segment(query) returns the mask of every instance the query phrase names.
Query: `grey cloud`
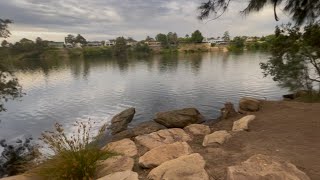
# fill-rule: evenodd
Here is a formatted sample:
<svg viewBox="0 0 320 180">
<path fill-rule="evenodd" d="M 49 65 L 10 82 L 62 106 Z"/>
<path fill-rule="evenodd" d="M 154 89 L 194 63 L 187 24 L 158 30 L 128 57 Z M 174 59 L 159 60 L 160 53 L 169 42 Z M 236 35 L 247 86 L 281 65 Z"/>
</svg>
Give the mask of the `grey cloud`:
<svg viewBox="0 0 320 180">
<path fill-rule="evenodd" d="M 262 33 L 271 33 L 276 23 L 272 17 L 272 13 L 268 16 L 260 15 L 244 18 L 240 16 L 238 12 L 244 7 L 243 1 L 237 1 L 233 3 L 228 11 L 221 19 L 207 23 L 201 22 L 196 19 L 197 12 L 196 8 L 202 0 L 101 0 L 13 0 L 9 1 L 0 1 L 0 17 L 13 19 L 15 22 L 16 31 L 30 31 L 34 28 L 44 29 L 48 32 L 61 32 L 80 33 L 92 39 L 97 39 L 120 36 L 130 36 L 138 39 L 142 39 L 148 35 L 154 36 L 159 32 L 175 31 L 182 36 L 195 30 L 200 29 L 208 36 L 215 36 L 223 34 L 224 30 L 229 30 L 232 34 L 237 35 L 243 34 L 246 35 L 258 35 Z M 287 21 L 286 17 L 283 21 Z"/>
</svg>

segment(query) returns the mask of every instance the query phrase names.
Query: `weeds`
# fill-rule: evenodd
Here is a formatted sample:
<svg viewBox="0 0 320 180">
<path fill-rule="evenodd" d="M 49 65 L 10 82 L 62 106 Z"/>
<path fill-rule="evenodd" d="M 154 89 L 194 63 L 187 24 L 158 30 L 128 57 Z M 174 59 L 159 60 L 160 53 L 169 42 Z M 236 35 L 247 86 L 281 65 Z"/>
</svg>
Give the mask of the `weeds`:
<svg viewBox="0 0 320 180">
<path fill-rule="evenodd" d="M 106 159 L 112 156 L 113 154 L 109 152 L 105 151 L 101 151 L 99 147 L 94 143 L 90 141 L 99 139 L 106 128 L 105 124 L 99 131 L 98 136 L 94 137 L 90 135 L 92 127 L 90 119 L 88 123 L 80 122 L 76 122 L 75 126 L 77 130 L 73 132 L 71 136 L 66 135 L 64 130 L 61 124 L 57 123 L 55 125 L 55 131 L 52 132 L 48 131 L 44 132 L 41 139 L 50 150 L 52 150 L 55 155 L 49 156 L 48 160 L 41 164 L 35 169 L 34 173 L 41 176 L 46 177 L 46 179 L 70 179 L 74 180 L 93 179 L 95 172 L 98 160 Z"/>
</svg>

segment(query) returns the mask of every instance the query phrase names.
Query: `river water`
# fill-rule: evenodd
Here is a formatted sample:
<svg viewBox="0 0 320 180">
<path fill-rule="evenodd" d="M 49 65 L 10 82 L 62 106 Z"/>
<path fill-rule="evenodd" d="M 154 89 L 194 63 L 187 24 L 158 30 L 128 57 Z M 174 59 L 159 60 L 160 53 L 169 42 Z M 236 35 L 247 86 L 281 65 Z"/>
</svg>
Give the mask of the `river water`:
<svg viewBox="0 0 320 180">
<path fill-rule="evenodd" d="M 268 54 L 256 52 L 246 52 L 241 54 L 223 53 L 210 53 L 169 55 L 162 55 L 140 58 L 116 59 L 96 58 L 61 60 L 57 59 L 44 61 L 35 59 L 16 65 L 16 74 L 26 94 L 20 100 L 10 101 L 4 105 L 9 110 L 0 113 L 0 138 L 12 138 L 24 134 L 29 134 L 37 138 L 42 131 L 52 129 L 54 122 L 59 122 L 66 126 L 69 131 L 76 120 L 85 121 L 89 119 L 96 122 L 96 127 L 110 120 L 112 116 L 129 107 L 136 107 L 136 114 L 131 126 L 143 121 L 151 120 L 156 112 L 195 106 L 206 118 L 210 119 L 218 117 L 220 109 L 227 100 L 236 104 L 241 97 L 248 96 L 273 100 L 281 99 L 281 95 L 285 94 L 288 90 L 280 88 L 271 78 L 264 78 L 258 63 L 268 60 Z"/>
</svg>

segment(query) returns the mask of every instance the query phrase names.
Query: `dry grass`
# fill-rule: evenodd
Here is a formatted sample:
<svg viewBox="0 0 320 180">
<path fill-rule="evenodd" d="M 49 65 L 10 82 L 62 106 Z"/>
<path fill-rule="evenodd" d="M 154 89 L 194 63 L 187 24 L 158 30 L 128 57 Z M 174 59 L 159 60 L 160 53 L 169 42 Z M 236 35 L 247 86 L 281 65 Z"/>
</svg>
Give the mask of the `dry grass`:
<svg viewBox="0 0 320 180">
<path fill-rule="evenodd" d="M 90 135 L 92 124 L 89 119 L 89 123 L 78 122 L 74 125 L 78 128 L 71 136 L 67 136 L 64 131 L 62 125 L 56 123 L 54 132 L 47 131 L 43 133 L 41 139 L 49 149 L 53 151 L 55 155 L 48 157 L 48 160 L 39 165 L 33 172 L 31 172 L 46 178 L 47 179 L 71 179 L 73 180 L 94 179 L 97 163 L 98 160 L 106 159 L 114 155 L 113 153 L 106 151 L 101 151 L 99 147 L 95 143 L 91 143 L 90 144 L 91 140 L 97 140 L 106 129 L 105 125 L 101 128 L 97 137 L 93 138 Z"/>
</svg>

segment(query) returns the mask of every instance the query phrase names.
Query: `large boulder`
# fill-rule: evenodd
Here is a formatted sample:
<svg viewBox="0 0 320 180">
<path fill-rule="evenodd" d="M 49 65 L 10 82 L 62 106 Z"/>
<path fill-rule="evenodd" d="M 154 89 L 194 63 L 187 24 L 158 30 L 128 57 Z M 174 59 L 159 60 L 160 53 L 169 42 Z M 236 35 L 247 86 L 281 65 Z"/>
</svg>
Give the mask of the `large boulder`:
<svg viewBox="0 0 320 180">
<path fill-rule="evenodd" d="M 185 142 L 178 142 L 171 144 L 167 144 L 156 147 L 157 148 L 152 149 L 139 158 L 139 165 L 145 168 L 153 168 L 167 161 L 177 158 L 181 156 L 188 155 L 192 153 L 192 150 L 190 146 Z"/>
<path fill-rule="evenodd" d="M 183 128 L 191 124 L 201 123 L 204 122 L 205 119 L 204 118 L 197 109 L 193 108 L 185 108 L 185 109 L 169 111 L 165 112 L 161 112 L 157 113 L 155 118 L 154 121 L 165 126 L 169 128 Z"/>
<path fill-rule="evenodd" d="M 261 106 L 261 102 L 258 100 L 257 99 L 248 97 L 243 97 L 245 98 L 241 98 L 239 103 L 239 107 L 241 111 L 248 111 L 250 112 L 259 111 L 259 110 Z"/>
<path fill-rule="evenodd" d="M 131 171 L 127 170 L 129 171 L 125 171 L 113 173 L 98 179 L 96 180 L 139 180 L 138 178 L 138 174 L 135 172 Z"/>
<path fill-rule="evenodd" d="M 204 141 L 203 139 L 203 144 L 202 144 L 204 147 L 212 145 L 222 144 L 230 138 L 231 138 L 231 136 L 227 131 L 223 130 L 219 131 L 217 131 L 211 134 L 205 136 Z"/>
<path fill-rule="evenodd" d="M 192 140 L 192 138 L 183 130 L 178 128 L 175 128 L 171 129 L 166 129 L 155 132 L 148 134 L 142 135 L 135 137 L 135 140 L 140 144 L 149 149 L 152 149 L 162 145 L 169 144 L 176 142 L 184 142 Z"/>
<path fill-rule="evenodd" d="M 111 130 L 111 134 L 115 134 L 127 129 L 128 124 L 131 122 L 134 116 L 135 112 L 135 108 L 129 108 L 116 115 L 112 118 L 110 127 L 108 128 Z"/>
<path fill-rule="evenodd" d="M 207 173 L 204 168 L 205 166 L 205 162 L 203 158 L 200 154 L 196 153 L 195 154 L 185 155 L 187 156 L 182 156 L 176 159 L 171 160 L 163 163 L 159 166 L 153 169 L 148 175 L 148 179 L 155 180 L 183 180 L 209 180 L 209 177 Z"/>
<path fill-rule="evenodd" d="M 255 119 L 257 117 L 254 115 L 249 115 L 247 116 L 246 116 L 242 118 L 241 119 L 234 122 L 233 125 L 232 131 L 245 131 L 249 130 L 249 123 Z"/>
<path fill-rule="evenodd" d="M 210 130 L 209 126 L 201 124 L 192 124 L 184 128 L 185 131 L 190 134 L 195 136 L 198 135 L 204 135 L 202 136 L 209 134 L 210 134 L 211 130 Z"/>
<path fill-rule="evenodd" d="M 130 157 L 136 156 L 138 151 L 137 152 L 137 148 L 135 144 L 132 140 L 128 139 L 124 139 L 119 141 L 118 141 L 107 144 L 106 146 L 102 148 L 102 150 L 106 150 L 112 152 L 118 153 L 122 155 L 124 155 Z"/>
<path fill-rule="evenodd" d="M 258 154 L 251 157 L 246 161 L 237 166 L 232 166 L 227 168 L 227 180 L 311 180 L 305 173 L 301 171 L 294 165 L 288 162 L 283 161 L 279 161 L 272 157 Z"/>
<path fill-rule="evenodd" d="M 114 156 L 102 161 L 99 161 L 97 164 L 96 174 L 96 178 L 100 178 L 116 172 L 123 171 L 132 170 L 134 165 L 134 161 L 132 158 L 125 156 Z"/>
</svg>

